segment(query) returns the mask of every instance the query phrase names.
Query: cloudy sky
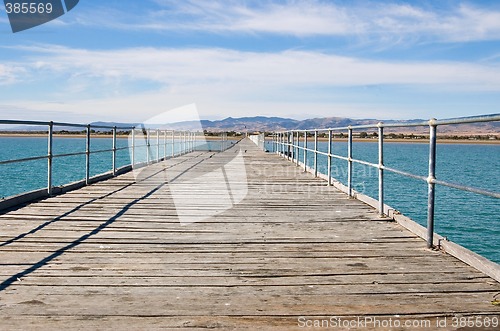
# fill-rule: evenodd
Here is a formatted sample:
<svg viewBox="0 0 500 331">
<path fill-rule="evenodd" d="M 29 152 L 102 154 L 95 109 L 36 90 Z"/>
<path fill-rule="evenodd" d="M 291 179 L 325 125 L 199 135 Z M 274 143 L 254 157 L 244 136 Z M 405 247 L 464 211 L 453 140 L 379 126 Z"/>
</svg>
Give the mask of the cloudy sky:
<svg viewBox="0 0 500 331">
<path fill-rule="evenodd" d="M 100 120 L 128 122 L 143 121 L 168 110 L 195 103 L 203 118 L 212 119 L 260 115 L 289 117 L 298 119 L 335 116 L 358 118 L 398 119 L 466 116 L 500 112 L 500 1 L 441 1 L 289 0 L 272 1 L 262 0 L 81 0 L 79 5 L 62 17 L 45 25 L 15 34 L 11 32 L 4 6 L 0 7 L 0 118 L 9 119 L 46 120 L 85 122 Z"/>
</svg>

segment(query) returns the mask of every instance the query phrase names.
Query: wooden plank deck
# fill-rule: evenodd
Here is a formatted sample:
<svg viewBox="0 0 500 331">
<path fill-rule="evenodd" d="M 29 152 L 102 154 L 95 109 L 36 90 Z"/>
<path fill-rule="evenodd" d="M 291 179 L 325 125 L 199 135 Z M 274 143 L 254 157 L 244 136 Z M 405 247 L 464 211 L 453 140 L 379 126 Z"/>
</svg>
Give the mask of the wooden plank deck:
<svg viewBox="0 0 500 331">
<path fill-rule="evenodd" d="M 447 327 L 452 327 L 452 316 L 499 317 L 500 308 L 490 303 L 500 290 L 499 283 L 452 257 L 440 252 L 427 250 L 423 241 L 394 222 L 379 218 L 372 208 L 339 192 L 279 157 L 259 151 L 250 141 L 246 140 L 224 153 L 197 152 L 148 167 L 150 177 L 136 182 L 132 173 L 26 206 L 0 216 L 0 330 L 105 329 L 211 329 L 303 329 L 305 321 L 335 317 L 345 320 L 369 317 L 386 324 L 390 319 L 401 321 L 430 320 L 433 328 L 447 316 Z M 166 177 L 172 181 L 201 176 L 229 162 L 242 147 L 248 179 L 248 195 L 240 204 L 206 220 L 186 225 L 180 225 Z M 224 186 L 214 180 L 213 189 L 189 184 L 179 198 L 190 200 L 200 189 L 209 202 Z M 206 213 L 224 206 L 207 202 Z M 378 325 L 366 324 L 368 330 Z"/>
</svg>

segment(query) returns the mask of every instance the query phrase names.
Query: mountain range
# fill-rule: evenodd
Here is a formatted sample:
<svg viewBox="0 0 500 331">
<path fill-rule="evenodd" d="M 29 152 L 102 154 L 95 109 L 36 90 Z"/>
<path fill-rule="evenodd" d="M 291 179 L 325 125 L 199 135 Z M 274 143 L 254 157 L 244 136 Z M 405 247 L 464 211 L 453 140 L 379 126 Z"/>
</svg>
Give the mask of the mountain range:
<svg viewBox="0 0 500 331">
<path fill-rule="evenodd" d="M 381 121 L 385 123 L 409 123 L 422 122 L 426 121 L 422 119 L 399 120 L 357 119 L 338 117 L 316 118 L 302 120 L 298 120 L 289 118 L 256 116 L 237 118 L 230 117 L 220 120 L 201 120 L 201 126 L 203 130 L 212 131 L 261 132 L 269 132 L 282 130 L 303 129 L 319 129 L 362 125 L 375 124 Z M 478 123 L 468 124 L 439 126 L 438 133 L 471 135 L 476 134 L 489 134 L 498 135 L 500 132 L 500 122 L 489 122 L 485 123 Z M 194 121 L 184 121 L 160 126 L 161 129 L 185 130 L 195 130 L 200 128 L 200 122 Z M 411 133 L 419 134 L 428 132 L 428 127 L 410 127 L 402 128 L 386 129 L 386 132 Z M 17 126 L 0 130 L 7 131 L 45 131 L 48 129 L 43 126 Z M 135 123 L 101 122 L 93 122 L 92 125 L 127 127 L 138 125 Z M 80 129 L 55 127 L 55 130 L 82 131 Z M 371 132 L 375 130 L 365 130 Z"/>
<path fill-rule="evenodd" d="M 284 130 L 320 129 L 374 124 L 381 122 L 387 123 L 418 123 L 426 121 L 422 119 L 398 120 L 356 119 L 338 117 L 316 118 L 302 120 L 298 120 L 289 118 L 256 116 L 254 117 L 246 117 L 236 118 L 230 117 L 220 120 L 201 120 L 201 126 L 205 130 L 210 131 L 263 132 L 270 132 Z M 438 133 L 459 135 L 492 134 L 497 136 L 500 132 L 500 122 L 489 122 L 485 123 L 480 123 L 440 126 Z M 167 126 L 162 126 L 163 129 L 184 130 L 194 130 L 199 129 L 200 123 L 193 121 L 172 123 Z M 385 132 L 410 133 L 421 134 L 428 133 L 428 127 L 410 127 L 408 128 L 387 128 Z M 106 123 L 100 122 L 94 124 L 103 125 L 108 125 L 125 126 L 125 124 L 115 123 Z M 372 133 L 375 129 L 365 130 Z"/>
</svg>

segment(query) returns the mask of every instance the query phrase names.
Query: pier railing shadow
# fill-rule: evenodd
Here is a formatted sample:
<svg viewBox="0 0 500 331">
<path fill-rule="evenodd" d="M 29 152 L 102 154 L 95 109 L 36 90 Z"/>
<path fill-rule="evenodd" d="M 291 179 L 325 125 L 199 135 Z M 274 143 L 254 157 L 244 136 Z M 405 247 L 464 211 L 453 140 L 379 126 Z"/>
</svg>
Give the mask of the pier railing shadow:
<svg viewBox="0 0 500 331">
<path fill-rule="evenodd" d="M 180 159 L 176 162 L 168 166 L 164 166 L 158 170 L 157 168 L 152 171 L 146 171 L 144 175 L 138 180 L 127 184 L 120 188 L 96 198 L 91 199 L 81 204 L 69 211 L 57 217 L 50 221 L 46 222 L 27 232 L 19 235 L 1 244 L 0 247 L 10 245 L 42 230 L 48 226 L 55 223 L 85 207 L 94 203 L 97 201 L 113 195 L 137 184 L 146 183 L 149 190 L 139 198 L 134 199 L 126 204 L 116 213 L 104 222 L 91 231 L 81 236 L 70 243 L 52 252 L 47 256 L 37 262 L 33 263 L 27 268 L 10 276 L 0 283 L 0 291 L 3 291 L 17 281 L 43 267 L 69 250 L 73 249 L 104 230 L 116 221 L 135 205 L 147 199 L 170 183 L 180 178 L 201 163 L 212 156 L 215 153 L 206 152 L 193 157 Z M 164 173 L 168 169 L 190 161 L 196 161 L 167 181 Z M 156 177 L 160 177 L 159 182 Z"/>
</svg>

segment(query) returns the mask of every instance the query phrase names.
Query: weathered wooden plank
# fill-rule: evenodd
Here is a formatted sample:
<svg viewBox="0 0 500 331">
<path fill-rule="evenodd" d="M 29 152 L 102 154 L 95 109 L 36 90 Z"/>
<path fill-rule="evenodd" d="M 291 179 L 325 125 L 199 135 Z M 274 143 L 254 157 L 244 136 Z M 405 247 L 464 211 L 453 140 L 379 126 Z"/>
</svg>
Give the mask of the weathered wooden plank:
<svg viewBox="0 0 500 331">
<path fill-rule="evenodd" d="M 247 284 L 235 285 L 225 292 L 229 295 L 244 295 L 250 293 L 264 293 L 268 295 L 301 295 L 308 296 L 315 300 L 326 294 L 331 295 L 339 294 L 346 295 L 364 295 L 417 293 L 423 294 L 428 293 L 447 293 L 461 295 L 468 292 L 485 292 L 494 293 L 497 289 L 495 284 L 490 284 L 490 289 L 486 288 L 482 282 L 462 282 L 459 288 L 450 282 L 432 283 L 391 283 L 341 284 L 292 285 L 271 286 Z M 70 294 L 77 296 L 90 295 L 100 296 L 123 295 L 156 296 L 167 292 L 171 295 L 179 296 L 188 293 L 193 293 L 193 286 L 189 284 L 183 285 L 178 284 L 167 287 L 163 286 L 112 286 L 108 287 L 100 286 L 73 286 L 69 285 L 59 286 L 44 286 L 30 287 L 24 296 L 42 296 L 47 294 L 63 296 Z M 205 295 L 221 295 L 220 287 L 224 287 L 224 284 L 215 285 L 200 285 L 203 289 Z M 5 290 L 9 294 L 14 294 L 15 290 Z M 22 300 L 21 296 L 16 296 L 16 300 Z"/>
<path fill-rule="evenodd" d="M 220 168 L 235 156 L 234 149 L 221 154 L 197 153 L 156 164 L 146 170 L 148 175 L 135 179 L 131 173 L 27 206 L 0 216 L 0 325 L 13 329 L 88 328 L 93 329 L 114 328 L 153 329 L 157 328 L 218 329 L 273 329 L 292 330 L 298 327 L 298 317 L 362 316 L 397 317 L 403 320 L 418 316 L 437 322 L 439 317 L 461 314 L 465 316 L 497 316 L 500 310 L 490 302 L 500 290 L 499 283 L 457 260 L 440 252 L 426 250 L 424 242 L 395 223 L 380 218 L 372 208 L 346 196 L 285 161 L 260 151 L 245 141 L 241 143 L 249 183 L 247 198 L 232 208 L 201 222 L 184 226 L 180 224 L 167 180 L 177 181 L 175 202 L 191 202 L 195 194 L 197 206 L 182 210 L 193 215 L 223 209 L 227 206 L 216 198 L 226 187 L 214 177 L 209 188 L 184 181 Z"/>
<path fill-rule="evenodd" d="M 191 276 L 186 276 L 181 269 L 176 276 L 149 276 L 127 277 L 126 271 L 120 275 L 105 277 L 56 277 L 52 276 L 33 278 L 22 278 L 14 283 L 14 292 L 23 287 L 37 288 L 54 287 L 52 286 L 71 287 L 79 286 L 86 287 L 139 287 L 143 288 L 150 287 L 211 287 L 262 286 L 278 287 L 285 286 L 343 285 L 350 284 L 356 285 L 383 284 L 408 284 L 434 284 L 445 283 L 454 285 L 458 291 L 463 283 L 479 283 L 483 285 L 483 290 L 491 290 L 490 279 L 482 274 L 467 274 L 463 272 L 445 272 L 436 277 L 431 276 L 427 273 L 410 273 L 402 272 L 398 273 L 336 274 L 332 272 L 322 275 L 318 274 L 288 275 L 229 275 L 225 272 L 218 275 L 203 273 L 203 269 L 199 267 L 197 275 Z M 486 303 L 492 296 L 484 298 Z"/>
<path fill-rule="evenodd" d="M 428 293 L 416 294 L 410 293 L 362 295 L 340 294 L 331 295 L 325 294 L 319 298 L 292 293 L 277 295 L 271 295 L 256 291 L 237 295 L 228 289 L 218 288 L 218 293 L 205 293 L 204 288 L 197 288 L 194 292 L 189 290 L 174 292 L 167 291 L 156 295 L 143 294 L 107 296 L 89 294 L 84 296 L 46 295 L 35 297 L 16 294 L 20 300 L 3 299 L 2 311 L 8 314 L 22 315 L 42 315 L 49 316 L 94 315 L 117 316 L 125 315 L 156 316 L 179 316 L 196 314 L 200 316 L 223 315 L 229 316 L 250 315 L 287 316 L 322 315 L 327 311 L 333 315 L 387 315 L 391 314 L 410 315 L 421 313 L 430 314 L 459 314 L 463 313 L 482 314 L 493 314 L 499 311 L 494 305 L 483 305 L 485 296 L 492 297 L 493 293 L 476 292 L 472 293 Z M 406 301 L 401 301 L 401 296 L 405 297 Z"/>
</svg>

